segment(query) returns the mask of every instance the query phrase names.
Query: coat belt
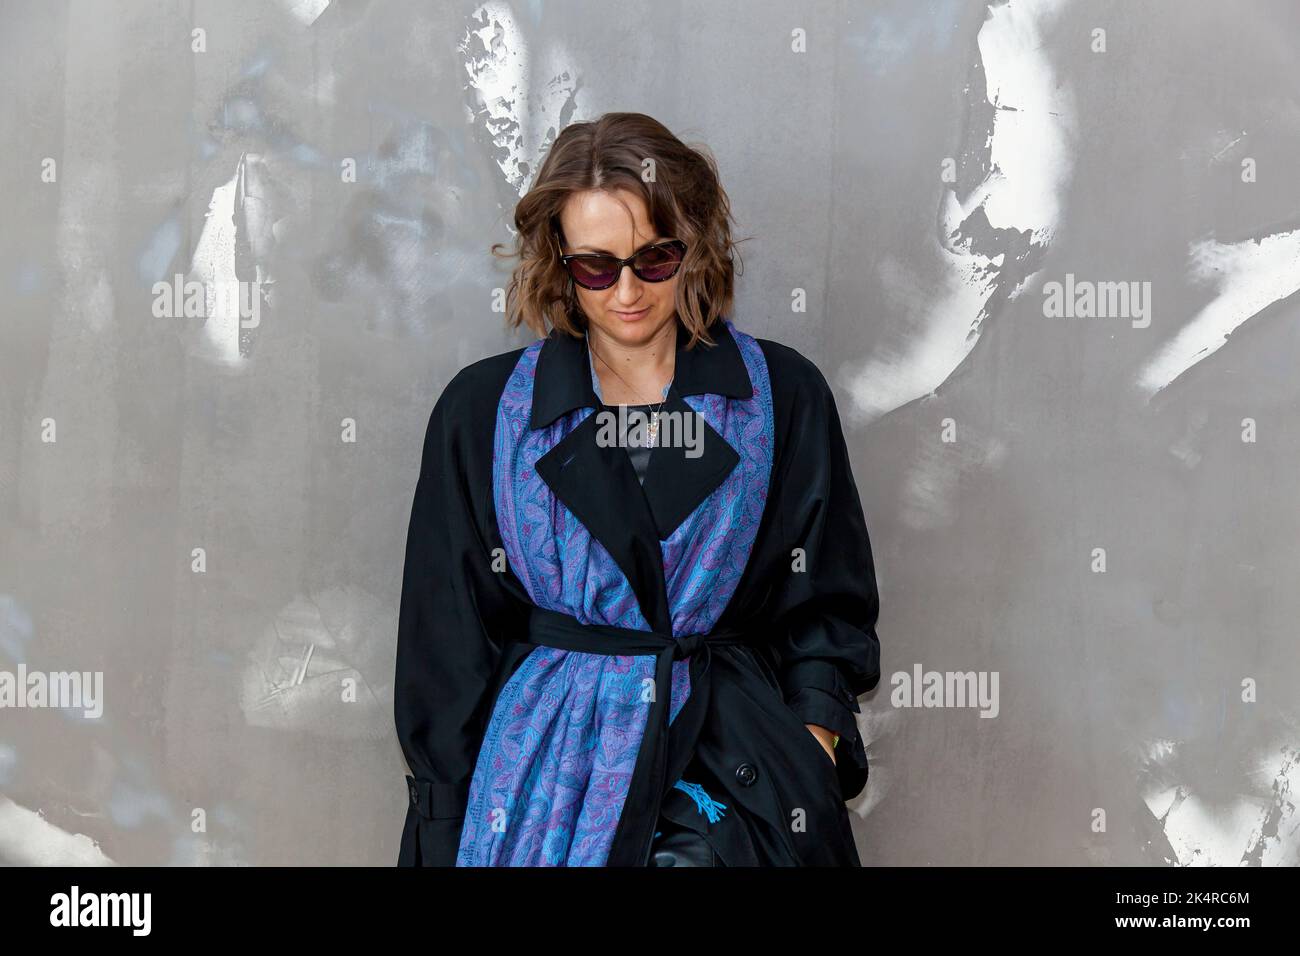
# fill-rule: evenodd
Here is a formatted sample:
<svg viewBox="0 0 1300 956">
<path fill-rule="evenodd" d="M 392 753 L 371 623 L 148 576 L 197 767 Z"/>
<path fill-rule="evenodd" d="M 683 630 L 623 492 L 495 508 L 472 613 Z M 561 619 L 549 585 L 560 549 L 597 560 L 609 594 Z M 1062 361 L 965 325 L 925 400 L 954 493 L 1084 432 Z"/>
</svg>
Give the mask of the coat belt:
<svg viewBox="0 0 1300 956">
<path fill-rule="evenodd" d="M 531 611 L 526 643 L 589 653 L 612 655 L 654 655 L 656 659 L 653 695 L 645 732 L 606 866 L 647 866 L 662 800 L 686 768 L 694 752 L 709 707 L 711 646 L 747 644 L 747 632 L 733 628 L 679 636 L 607 625 L 583 624 L 570 615 L 534 606 Z M 690 693 L 674 720 L 670 718 L 673 661 L 689 659 Z"/>
</svg>

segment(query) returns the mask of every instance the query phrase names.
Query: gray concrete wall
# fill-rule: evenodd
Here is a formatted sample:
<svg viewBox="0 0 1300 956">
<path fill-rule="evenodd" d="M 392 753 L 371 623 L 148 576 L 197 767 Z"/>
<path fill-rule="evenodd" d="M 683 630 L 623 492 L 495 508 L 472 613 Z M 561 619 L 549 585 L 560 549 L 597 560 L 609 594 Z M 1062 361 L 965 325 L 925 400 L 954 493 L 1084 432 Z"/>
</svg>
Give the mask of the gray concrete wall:
<svg viewBox="0 0 1300 956">
<path fill-rule="evenodd" d="M 735 322 L 812 356 L 836 387 L 879 568 L 884 679 L 862 705 L 873 775 L 851 810 L 866 864 L 1296 864 L 1300 728 L 1297 378 L 1300 326 L 1300 87 L 1294 78 L 1300 11 L 1290 0 L 1082 0 L 660 3 L 54 2 L 0 4 L 0 210 L 0 671 L 103 673 L 98 708 L 0 708 L 0 862 L 392 864 L 407 800 L 390 716 L 396 616 L 407 517 L 427 414 L 447 379 L 467 361 L 515 346 L 491 305 L 508 272 L 487 253 L 558 128 L 609 110 L 642 110 L 716 153 L 746 241 Z M 177 274 L 214 290 L 235 279 L 264 293 L 257 316 L 186 315 L 154 290 Z M 909 687 L 917 671 L 973 675 L 983 703 Z"/>
</svg>

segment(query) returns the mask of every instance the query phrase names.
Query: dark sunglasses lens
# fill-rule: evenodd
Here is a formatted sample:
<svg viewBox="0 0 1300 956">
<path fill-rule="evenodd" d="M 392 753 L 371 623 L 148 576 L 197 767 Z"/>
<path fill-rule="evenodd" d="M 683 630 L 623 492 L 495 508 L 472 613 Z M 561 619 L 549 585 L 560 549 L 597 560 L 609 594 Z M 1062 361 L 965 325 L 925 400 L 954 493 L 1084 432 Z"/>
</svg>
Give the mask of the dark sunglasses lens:
<svg viewBox="0 0 1300 956">
<path fill-rule="evenodd" d="M 657 282 L 666 280 L 674 275 L 682 261 L 682 253 L 680 247 L 673 245 L 667 245 L 644 250 L 635 258 L 635 270 L 640 277 L 647 281 Z"/>
<path fill-rule="evenodd" d="M 568 261 L 570 273 L 577 283 L 589 288 L 608 286 L 615 281 L 618 262 L 611 257 L 574 258 Z"/>
</svg>

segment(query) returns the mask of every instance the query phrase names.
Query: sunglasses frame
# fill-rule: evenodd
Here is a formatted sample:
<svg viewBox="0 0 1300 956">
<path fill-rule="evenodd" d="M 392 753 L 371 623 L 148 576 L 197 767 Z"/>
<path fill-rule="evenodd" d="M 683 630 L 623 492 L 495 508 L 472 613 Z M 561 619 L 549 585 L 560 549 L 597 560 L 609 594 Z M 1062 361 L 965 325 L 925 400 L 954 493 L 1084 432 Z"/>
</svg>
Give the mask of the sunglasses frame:
<svg viewBox="0 0 1300 956">
<path fill-rule="evenodd" d="M 639 280 L 646 282 L 660 282 L 667 281 L 677 275 L 684 260 L 689 247 L 684 241 L 674 238 L 659 241 L 640 249 L 630 257 L 623 259 L 600 253 L 585 253 L 561 255 L 560 260 L 569 276 L 574 283 L 590 291 L 598 291 L 610 288 L 618 283 L 624 266 L 630 266 Z M 646 278 L 635 264 L 635 260 L 643 254 L 665 246 L 675 246 L 681 248 L 682 259 L 677 262 L 676 267 L 671 274 L 659 279 Z M 575 276 L 569 263 L 576 259 L 598 259 L 606 261 L 612 260 L 618 264 L 613 280 L 607 284 L 596 286 L 588 285 Z"/>
</svg>

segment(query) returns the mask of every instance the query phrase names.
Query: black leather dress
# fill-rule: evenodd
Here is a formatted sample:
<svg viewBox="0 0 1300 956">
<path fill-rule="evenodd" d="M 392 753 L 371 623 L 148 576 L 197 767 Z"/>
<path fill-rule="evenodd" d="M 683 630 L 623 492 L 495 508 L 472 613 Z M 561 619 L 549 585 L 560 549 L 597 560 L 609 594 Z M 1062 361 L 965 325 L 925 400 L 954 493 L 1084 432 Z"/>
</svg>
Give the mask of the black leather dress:
<svg viewBox="0 0 1300 956">
<path fill-rule="evenodd" d="M 661 823 L 665 828 L 653 842 L 649 865 L 654 867 L 687 866 L 703 867 L 722 866 L 721 861 L 703 836 L 693 831 L 668 822 L 661 817 Z"/>
</svg>

